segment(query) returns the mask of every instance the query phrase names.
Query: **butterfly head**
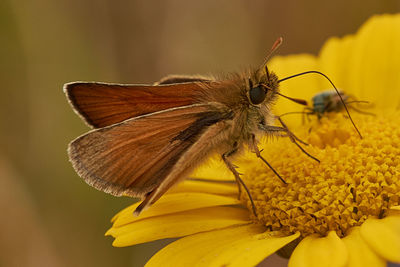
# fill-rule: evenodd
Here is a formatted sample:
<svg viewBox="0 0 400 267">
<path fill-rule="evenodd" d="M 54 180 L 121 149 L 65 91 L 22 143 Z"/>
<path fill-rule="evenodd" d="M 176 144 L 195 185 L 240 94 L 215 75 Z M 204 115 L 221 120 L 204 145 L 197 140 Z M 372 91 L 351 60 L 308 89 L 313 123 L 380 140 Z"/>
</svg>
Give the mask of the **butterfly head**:
<svg viewBox="0 0 400 267">
<path fill-rule="evenodd" d="M 263 103 L 269 103 L 276 98 L 279 91 L 279 87 L 278 78 L 275 73 L 269 71 L 267 67 L 259 70 L 255 72 L 253 76 L 248 78 L 248 97 L 251 104 L 255 105 L 259 105 Z"/>
</svg>

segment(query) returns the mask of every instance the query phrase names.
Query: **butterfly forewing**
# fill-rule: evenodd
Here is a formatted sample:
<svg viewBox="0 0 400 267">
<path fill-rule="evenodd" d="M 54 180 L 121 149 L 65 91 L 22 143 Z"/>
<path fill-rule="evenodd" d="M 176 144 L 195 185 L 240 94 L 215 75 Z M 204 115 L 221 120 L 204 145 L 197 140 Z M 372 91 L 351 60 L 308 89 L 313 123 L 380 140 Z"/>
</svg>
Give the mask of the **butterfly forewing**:
<svg viewBox="0 0 400 267">
<path fill-rule="evenodd" d="M 91 126 L 95 128 L 99 128 L 111 125 L 138 116 L 172 108 L 194 104 L 198 102 L 198 95 L 202 88 L 200 83 L 192 82 L 176 84 L 154 85 L 129 85 L 111 84 L 91 82 L 75 82 L 64 85 L 64 89 L 68 97 L 70 102 L 79 115 Z"/>
<path fill-rule="evenodd" d="M 141 197 L 155 188 L 164 180 L 176 163 L 210 125 L 226 117 L 226 115 L 215 117 L 218 112 L 211 112 L 215 115 L 210 117 L 210 106 L 199 104 L 175 108 L 137 117 L 103 128 L 94 130 L 74 140 L 69 147 L 69 155 L 75 169 L 86 182 L 98 189 L 114 195 L 126 195 Z M 204 123 L 205 118 L 213 119 Z"/>
</svg>

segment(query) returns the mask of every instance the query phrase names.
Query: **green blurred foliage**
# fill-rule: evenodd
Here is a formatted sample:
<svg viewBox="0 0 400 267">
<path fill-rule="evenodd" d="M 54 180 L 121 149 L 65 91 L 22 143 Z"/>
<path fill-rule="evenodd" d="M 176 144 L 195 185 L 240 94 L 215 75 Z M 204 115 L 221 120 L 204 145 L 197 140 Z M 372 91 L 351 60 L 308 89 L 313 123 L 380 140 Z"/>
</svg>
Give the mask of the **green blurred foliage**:
<svg viewBox="0 0 400 267">
<path fill-rule="evenodd" d="M 0 197 L 1 207 L 8 207 L 8 213 L 2 215 L 7 218 L 0 223 L 0 228 L 15 230 L 12 236 L 0 231 L 0 265 L 9 266 L 14 256 L 25 266 L 142 266 L 145 260 L 161 243 L 157 242 L 126 248 L 112 248 L 111 239 L 102 236 L 110 225 L 109 220 L 115 213 L 134 201 L 127 198 L 116 198 L 90 188 L 75 174 L 68 161 L 66 150 L 68 142 L 88 130 L 82 121 L 73 113 L 62 91 L 63 83 L 79 80 L 127 83 L 151 83 L 170 73 L 180 74 L 205 73 L 240 70 L 244 66 L 259 64 L 277 37 L 283 36 L 285 41 L 278 53 L 283 54 L 308 52 L 316 54 L 326 38 L 353 33 L 371 14 L 399 12 L 400 8 L 399 0 L 368 1 L 246 1 L 232 0 L 214 1 L 210 0 L 198 1 L 169 0 L 165 1 L 60 0 L 56 1 L 46 0 L 29 1 L 2 0 L 0 4 L 0 68 L 1 93 L 0 102 L 0 174 L 6 183 L 8 192 Z M 26 224 L 31 225 L 32 231 L 43 238 L 35 249 L 27 246 L 22 247 L 13 241 L 28 239 Z M 29 254 L 40 255 L 41 244 L 46 252 L 39 258 L 39 262 L 30 260 Z"/>
</svg>

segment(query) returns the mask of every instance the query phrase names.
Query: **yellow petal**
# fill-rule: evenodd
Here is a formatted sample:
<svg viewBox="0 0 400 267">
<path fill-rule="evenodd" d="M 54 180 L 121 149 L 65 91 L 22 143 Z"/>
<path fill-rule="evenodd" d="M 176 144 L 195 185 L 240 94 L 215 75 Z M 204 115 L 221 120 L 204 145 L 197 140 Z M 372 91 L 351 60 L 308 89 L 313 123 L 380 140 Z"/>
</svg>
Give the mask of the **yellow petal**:
<svg viewBox="0 0 400 267">
<path fill-rule="evenodd" d="M 388 217 L 391 216 L 400 216 L 400 206 L 392 206 L 394 207 L 389 207 L 391 208 L 386 211 L 386 215 L 384 215 Z"/>
<path fill-rule="evenodd" d="M 232 173 L 226 166 L 222 160 L 222 159 L 221 155 L 217 154 L 212 155 L 207 161 L 203 163 L 197 168 L 195 170 L 189 177 L 193 177 L 195 178 L 212 180 L 223 181 L 235 181 L 235 179 Z"/>
<path fill-rule="evenodd" d="M 245 226 L 235 227 L 198 234 L 183 238 L 169 245 L 160 251 L 154 256 L 150 260 L 145 267 L 166 266 L 208 266 L 229 266 L 231 267 L 236 266 L 241 267 L 254 266 L 273 253 L 285 245 L 297 238 L 299 234 L 292 235 L 287 237 L 273 237 L 267 234 L 263 234 L 265 227 L 250 224 Z"/>
<path fill-rule="evenodd" d="M 370 218 L 363 223 L 360 230 L 362 238 L 366 241 L 369 246 L 378 254 L 387 260 L 393 262 L 400 263 L 400 216 L 390 216 L 383 219 L 374 219 Z"/>
<path fill-rule="evenodd" d="M 310 236 L 303 239 L 296 248 L 293 253 L 289 260 L 289 267 L 312 267 L 316 266 L 320 267 L 325 266 L 330 266 L 334 267 L 345 266 L 348 260 L 348 253 L 345 245 L 341 239 L 337 236 L 336 232 L 331 231 L 328 236 L 322 238 L 314 236 Z"/>
<path fill-rule="evenodd" d="M 301 55 L 277 56 L 271 59 L 268 65 L 270 71 L 275 72 L 280 79 L 287 77 L 291 75 L 310 70 L 318 70 L 317 65 L 317 59 L 315 56 L 306 54 L 299 54 Z M 302 77 L 298 77 L 282 82 L 280 86 L 281 93 L 288 96 L 307 100 L 312 98 L 313 95 L 319 91 L 327 88 L 330 84 L 324 84 L 323 87 L 319 86 L 319 81 L 323 79 L 314 74 L 310 74 Z M 275 110 L 274 114 L 279 115 L 289 112 L 296 111 L 303 111 L 303 107 L 280 96 L 274 109 Z M 289 115 L 282 118 L 288 125 L 290 127 L 301 125 L 301 115 Z"/>
<path fill-rule="evenodd" d="M 238 188 L 236 183 L 222 183 L 212 182 L 200 181 L 188 180 L 184 180 L 184 181 L 173 187 L 167 193 L 190 192 L 194 192 L 214 194 L 220 195 L 233 196 L 238 197 Z"/>
<path fill-rule="evenodd" d="M 357 34 L 356 41 L 353 50 L 353 57 L 348 66 L 349 71 L 348 75 L 354 78 L 348 84 L 350 88 L 354 88 L 356 92 L 360 92 L 359 98 L 373 100 L 376 106 L 382 109 L 392 109 L 398 107 L 400 99 L 400 92 L 394 88 L 400 88 L 400 81 L 398 78 L 398 71 L 400 68 L 400 15 L 383 15 L 379 16 L 375 16 L 368 20 L 361 28 Z M 383 88 L 386 90 L 378 90 L 375 88 Z M 386 94 L 390 91 L 390 95 Z"/>
<path fill-rule="evenodd" d="M 110 235 L 116 238 L 112 245 L 119 247 L 128 246 L 160 239 L 179 237 L 210 230 L 218 229 L 234 225 L 246 224 L 249 223 L 249 213 L 247 209 L 232 207 L 211 207 L 181 212 L 148 218 L 118 227 L 113 227 L 107 231 L 106 235 Z"/>
<path fill-rule="evenodd" d="M 400 16 L 398 15 L 381 15 L 370 18 L 360 29 L 357 34 L 344 37 L 340 39 L 336 38 L 332 38 L 326 42 L 320 53 L 319 61 L 319 65 L 324 73 L 328 75 L 338 87 L 348 94 L 353 95 L 356 99 L 372 101 L 378 109 L 392 109 L 400 107 L 400 90 L 394 90 L 400 87 L 400 79 L 398 79 L 398 71 L 400 68 Z M 376 90 L 381 87 L 384 90 Z"/>
<path fill-rule="evenodd" d="M 348 72 L 349 71 L 346 67 L 349 61 L 352 57 L 352 48 L 354 45 L 354 36 L 352 35 L 340 39 L 335 37 L 330 39 L 326 42 L 321 50 L 319 55 L 318 62 L 322 72 L 326 74 L 333 81 L 337 88 L 345 91 L 345 93 L 358 95 L 359 92 L 355 92 L 352 88 L 348 88 L 347 84 L 349 84 L 349 80 L 355 77 L 349 77 Z M 333 90 L 330 85 L 329 88 Z"/>
<path fill-rule="evenodd" d="M 365 242 L 360 235 L 360 230 L 358 226 L 352 229 L 351 233 L 342 239 L 348 250 L 349 254 L 349 258 L 348 267 L 386 267 L 386 261 L 375 253 Z"/>
<path fill-rule="evenodd" d="M 168 214 L 190 210 L 208 207 L 240 204 L 240 201 L 235 197 L 231 197 L 202 193 L 177 193 L 175 194 L 168 194 L 159 199 L 159 200 L 148 209 L 143 211 L 139 216 L 134 216 L 133 213 L 139 203 L 137 203 L 126 208 L 119 213 L 114 218 L 114 223 L 113 227 L 117 227 L 139 220 L 150 217 Z"/>
</svg>

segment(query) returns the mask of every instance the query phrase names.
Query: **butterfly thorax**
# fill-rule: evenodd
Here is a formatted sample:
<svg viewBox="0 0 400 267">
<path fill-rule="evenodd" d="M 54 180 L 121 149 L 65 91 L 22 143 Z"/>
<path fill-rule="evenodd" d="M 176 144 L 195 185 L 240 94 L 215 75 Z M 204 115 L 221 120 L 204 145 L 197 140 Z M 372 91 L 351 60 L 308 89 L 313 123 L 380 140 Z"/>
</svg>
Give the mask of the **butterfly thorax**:
<svg viewBox="0 0 400 267">
<path fill-rule="evenodd" d="M 213 81 L 207 85 L 207 90 L 201 91 L 201 100 L 209 103 L 211 107 L 219 112 L 227 114 L 232 113 L 232 120 L 225 122 L 227 125 L 224 135 L 230 136 L 224 139 L 232 142 L 241 143 L 250 141 L 253 135 L 258 135 L 260 132 L 260 124 L 265 125 L 274 125 L 274 117 L 271 111 L 272 106 L 276 100 L 279 89 L 278 79 L 276 75 L 271 72 L 267 74 L 259 71 L 248 71 L 238 74 L 232 74 L 227 78 Z M 265 100 L 258 104 L 252 103 L 249 94 L 251 88 L 260 85 L 265 85 Z"/>
</svg>

